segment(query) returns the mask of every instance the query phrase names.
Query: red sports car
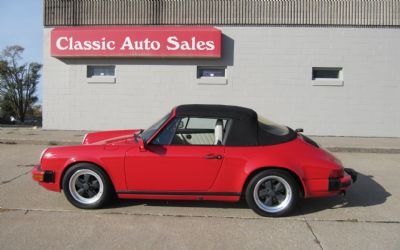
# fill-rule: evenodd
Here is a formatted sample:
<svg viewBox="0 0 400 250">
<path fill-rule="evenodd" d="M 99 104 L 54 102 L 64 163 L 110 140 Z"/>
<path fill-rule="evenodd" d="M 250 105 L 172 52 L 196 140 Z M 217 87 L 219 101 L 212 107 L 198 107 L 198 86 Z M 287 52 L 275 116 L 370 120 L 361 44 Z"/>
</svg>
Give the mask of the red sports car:
<svg viewBox="0 0 400 250">
<path fill-rule="evenodd" d="M 84 137 L 82 145 L 54 147 L 44 150 L 41 156 L 40 166 L 36 166 L 32 171 L 33 179 L 49 190 L 60 192 L 62 189 L 66 197 L 74 206 L 81 208 L 98 208 L 103 206 L 114 196 L 130 199 L 204 200 L 238 201 L 242 195 L 254 211 L 263 216 L 281 216 L 289 213 L 301 197 L 317 197 L 335 195 L 344 191 L 357 179 L 357 173 L 351 169 L 344 169 L 340 161 L 309 138 L 301 134 L 301 129 L 294 131 L 288 127 L 276 124 L 264 118 L 251 109 L 236 106 L 214 105 L 182 105 L 175 108 L 146 130 L 126 130 L 89 133 Z"/>
</svg>

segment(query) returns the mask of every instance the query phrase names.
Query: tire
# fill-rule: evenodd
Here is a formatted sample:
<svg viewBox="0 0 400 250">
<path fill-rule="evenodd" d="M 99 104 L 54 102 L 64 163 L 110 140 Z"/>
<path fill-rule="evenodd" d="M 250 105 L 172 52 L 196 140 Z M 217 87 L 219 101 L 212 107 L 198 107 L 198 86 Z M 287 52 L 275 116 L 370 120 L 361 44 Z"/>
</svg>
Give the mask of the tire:
<svg viewBox="0 0 400 250">
<path fill-rule="evenodd" d="M 246 187 L 245 196 L 248 206 L 259 215 L 269 217 L 276 217 L 288 215 L 297 205 L 299 198 L 299 187 L 295 179 L 291 175 L 291 174 L 283 170 L 275 169 L 268 169 L 270 170 L 265 170 L 259 173 L 252 178 Z"/>
<path fill-rule="evenodd" d="M 62 182 L 62 187 L 67 200 L 73 205 L 79 208 L 86 209 L 91 209 L 100 208 L 109 202 L 114 192 L 113 187 L 106 173 L 101 169 L 95 165 L 88 163 L 79 163 L 66 170 Z"/>
</svg>

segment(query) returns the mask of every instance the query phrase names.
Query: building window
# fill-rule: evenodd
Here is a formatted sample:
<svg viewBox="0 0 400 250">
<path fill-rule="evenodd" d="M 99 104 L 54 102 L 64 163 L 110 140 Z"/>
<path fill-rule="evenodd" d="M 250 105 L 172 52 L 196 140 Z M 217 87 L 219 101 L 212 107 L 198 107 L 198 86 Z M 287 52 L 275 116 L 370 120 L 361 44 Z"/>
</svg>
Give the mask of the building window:
<svg viewBox="0 0 400 250">
<path fill-rule="evenodd" d="M 115 76 L 115 66 L 87 66 L 87 77 L 89 78 L 95 76 Z"/>
<path fill-rule="evenodd" d="M 197 70 L 197 76 L 198 78 L 207 77 L 225 77 L 225 73 L 226 67 L 198 67 Z"/>
<path fill-rule="evenodd" d="M 198 83 L 201 84 L 209 84 L 226 85 L 227 83 L 227 76 L 226 72 L 227 68 L 223 66 L 198 66 L 197 69 L 197 75 Z"/>
<path fill-rule="evenodd" d="M 312 70 L 312 75 L 313 85 L 318 85 L 337 86 L 343 86 L 343 68 L 339 67 L 313 67 Z"/>
<path fill-rule="evenodd" d="M 87 81 L 90 83 L 115 83 L 115 66 L 95 65 L 88 65 L 87 68 Z"/>
</svg>

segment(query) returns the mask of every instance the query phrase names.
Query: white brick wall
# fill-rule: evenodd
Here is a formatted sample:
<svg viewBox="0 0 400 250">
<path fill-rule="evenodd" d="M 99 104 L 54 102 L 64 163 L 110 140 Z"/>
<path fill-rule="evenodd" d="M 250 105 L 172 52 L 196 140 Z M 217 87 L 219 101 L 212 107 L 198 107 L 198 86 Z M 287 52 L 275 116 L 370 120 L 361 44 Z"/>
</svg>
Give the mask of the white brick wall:
<svg viewBox="0 0 400 250">
<path fill-rule="evenodd" d="M 187 103 L 207 103 L 240 105 L 252 108 L 261 114 L 273 120 L 294 127 L 303 127 L 307 134 L 320 135 L 400 137 L 400 30 L 379 28 L 289 27 L 219 27 L 225 36 L 223 40 L 223 60 L 131 59 L 59 59 L 50 57 L 50 28 L 44 29 L 44 82 L 43 93 L 44 129 L 71 129 L 94 130 L 137 128 L 145 128 L 174 106 Z M 196 76 L 196 65 L 227 65 L 228 85 L 199 85 Z M 312 67 L 343 67 L 344 86 L 313 86 L 311 78 Z M 93 84 L 86 81 L 86 64 L 116 64 L 116 84 Z"/>
</svg>

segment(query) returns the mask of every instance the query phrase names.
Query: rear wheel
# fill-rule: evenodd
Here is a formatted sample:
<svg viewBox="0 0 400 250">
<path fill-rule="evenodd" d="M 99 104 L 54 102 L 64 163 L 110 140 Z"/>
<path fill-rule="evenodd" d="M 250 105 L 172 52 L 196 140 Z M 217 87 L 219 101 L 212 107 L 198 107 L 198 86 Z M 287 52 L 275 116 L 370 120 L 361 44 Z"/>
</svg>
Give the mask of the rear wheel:
<svg viewBox="0 0 400 250">
<path fill-rule="evenodd" d="M 251 179 L 246 189 L 246 200 L 250 208 L 251 208 L 259 215 L 272 217 L 283 216 L 291 212 L 298 202 L 299 196 L 299 188 L 297 183 L 291 175 L 285 171 L 277 169 L 271 169 L 260 172 Z"/>
<path fill-rule="evenodd" d="M 62 186 L 66 197 L 70 203 L 79 208 L 89 209 L 94 208 L 99 208 L 105 205 L 110 199 L 112 195 L 113 189 L 108 177 L 102 169 L 90 163 L 78 163 L 67 170 L 62 181 Z"/>
</svg>

